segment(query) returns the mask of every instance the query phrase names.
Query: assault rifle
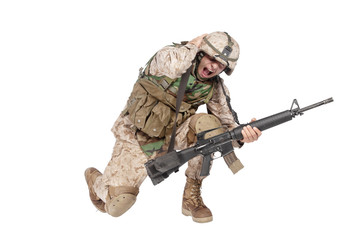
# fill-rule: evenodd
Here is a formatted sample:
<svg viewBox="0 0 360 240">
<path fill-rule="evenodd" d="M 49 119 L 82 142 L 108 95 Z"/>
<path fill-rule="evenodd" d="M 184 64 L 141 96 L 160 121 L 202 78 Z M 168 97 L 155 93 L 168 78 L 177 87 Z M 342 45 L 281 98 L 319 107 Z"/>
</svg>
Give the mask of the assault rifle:
<svg viewBox="0 0 360 240">
<path fill-rule="evenodd" d="M 243 137 L 241 132 L 244 126 L 251 125 L 249 126 L 256 127 L 262 131 L 273 127 L 291 120 L 296 116 L 301 115 L 306 111 L 325 104 L 332 102 L 334 98 L 329 98 L 325 100 L 300 109 L 299 105 L 296 99 L 293 100 L 290 110 L 287 110 L 247 124 L 243 124 L 231 130 L 209 138 L 205 139 L 205 134 L 214 130 L 212 129 L 197 134 L 197 143 L 192 147 L 179 151 L 172 151 L 164 155 L 148 161 L 145 165 L 148 175 L 151 179 L 153 184 L 155 185 L 161 182 L 172 173 L 178 171 L 179 167 L 194 157 L 200 155 L 204 156 L 200 175 L 205 176 L 209 175 L 210 165 L 211 162 L 214 158 L 215 153 L 220 153 L 222 158 L 223 156 L 226 161 L 226 157 L 235 156 L 233 152 L 234 151 L 232 143 L 233 140 L 241 140 Z M 239 160 L 235 157 L 230 157 L 230 160 Z M 242 164 L 239 161 L 240 165 L 240 169 L 242 168 Z"/>
</svg>

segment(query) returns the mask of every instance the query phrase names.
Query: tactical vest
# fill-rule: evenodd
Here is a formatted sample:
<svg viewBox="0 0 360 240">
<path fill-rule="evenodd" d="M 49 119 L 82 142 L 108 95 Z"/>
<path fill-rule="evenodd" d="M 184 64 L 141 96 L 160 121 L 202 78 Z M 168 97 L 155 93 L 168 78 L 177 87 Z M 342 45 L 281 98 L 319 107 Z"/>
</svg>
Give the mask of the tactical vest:
<svg viewBox="0 0 360 240">
<path fill-rule="evenodd" d="M 144 71 L 140 70 L 140 75 L 127 102 L 127 107 L 123 110 L 122 115 L 128 115 L 133 124 L 141 131 L 152 137 L 162 138 L 166 137 L 166 142 L 168 141 L 174 124 L 176 107 L 176 99 L 178 88 L 181 78 L 174 79 L 164 76 L 159 77 L 150 75 L 149 68 L 152 57 L 148 62 Z M 209 81 L 205 82 L 199 81 L 192 75 L 190 75 L 187 84 L 185 95 L 181 105 L 176 123 L 178 126 L 191 116 L 194 115 L 198 107 L 203 104 L 208 102 L 212 98 L 215 81 Z"/>
</svg>

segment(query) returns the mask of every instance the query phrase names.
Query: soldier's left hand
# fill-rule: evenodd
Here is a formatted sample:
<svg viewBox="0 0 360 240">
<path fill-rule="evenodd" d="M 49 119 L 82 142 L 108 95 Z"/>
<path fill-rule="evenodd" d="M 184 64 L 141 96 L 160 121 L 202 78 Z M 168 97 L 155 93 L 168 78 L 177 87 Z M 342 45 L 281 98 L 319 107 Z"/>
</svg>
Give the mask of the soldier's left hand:
<svg viewBox="0 0 360 240">
<path fill-rule="evenodd" d="M 250 143 L 258 140 L 258 139 L 262 134 L 262 133 L 259 129 L 255 127 L 251 127 L 249 124 L 242 129 L 242 134 L 244 138 L 241 140 L 240 141 L 244 143 Z M 253 122 L 257 120 L 254 118 L 250 121 Z"/>
</svg>

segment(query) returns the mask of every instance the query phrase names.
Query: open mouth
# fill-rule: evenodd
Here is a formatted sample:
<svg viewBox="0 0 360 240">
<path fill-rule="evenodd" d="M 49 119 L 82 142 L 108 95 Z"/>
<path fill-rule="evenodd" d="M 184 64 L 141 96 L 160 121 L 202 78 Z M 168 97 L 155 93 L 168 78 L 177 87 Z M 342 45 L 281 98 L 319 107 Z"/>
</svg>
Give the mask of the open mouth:
<svg viewBox="0 0 360 240">
<path fill-rule="evenodd" d="M 203 71 L 201 73 L 201 77 L 205 78 L 209 78 L 213 73 L 214 72 L 209 69 L 205 67 L 204 67 Z"/>
</svg>

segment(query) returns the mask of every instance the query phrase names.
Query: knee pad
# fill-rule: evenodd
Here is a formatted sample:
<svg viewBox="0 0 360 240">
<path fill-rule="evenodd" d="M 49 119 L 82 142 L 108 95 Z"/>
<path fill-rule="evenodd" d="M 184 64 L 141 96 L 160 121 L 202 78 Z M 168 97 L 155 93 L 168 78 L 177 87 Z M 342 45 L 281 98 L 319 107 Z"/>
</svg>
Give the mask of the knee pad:
<svg viewBox="0 0 360 240">
<path fill-rule="evenodd" d="M 187 136 L 189 144 L 193 143 L 197 141 L 196 136 L 199 133 L 208 130 L 218 128 L 205 134 L 205 139 L 218 135 L 225 132 L 226 130 L 221 124 L 219 119 L 213 115 L 204 113 L 200 113 L 193 116 L 189 124 L 190 129 Z M 226 163 L 231 170 L 235 174 L 244 167 L 240 161 L 237 157 L 233 151 L 223 157 Z"/>
<path fill-rule="evenodd" d="M 106 212 L 110 215 L 114 217 L 118 217 L 125 213 L 127 211 L 133 206 L 136 201 L 137 195 L 139 193 L 139 189 L 134 187 L 118 186 L 117 187 L 109 186 L 109 192 L 106 200 L 105 207 Z"/>
<path fill-rule="evenodd" d="M 188 139 L 189 143 L 192 143 L 196 141 L 196 135 L 201 132 L 212 129 L 216 129 L 205 134 L 205 139 L 208 138 L 212 137 L 225 132 L 225 130 L 222 126 L 220 121 L 218 118 L 211 114 L 201 113 L 194 115 L 190 121 L 189 125 L 190 129 L 188 133 Z"/>
</svg>

